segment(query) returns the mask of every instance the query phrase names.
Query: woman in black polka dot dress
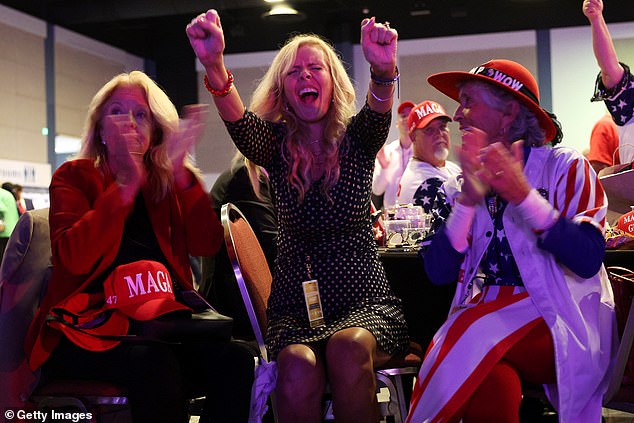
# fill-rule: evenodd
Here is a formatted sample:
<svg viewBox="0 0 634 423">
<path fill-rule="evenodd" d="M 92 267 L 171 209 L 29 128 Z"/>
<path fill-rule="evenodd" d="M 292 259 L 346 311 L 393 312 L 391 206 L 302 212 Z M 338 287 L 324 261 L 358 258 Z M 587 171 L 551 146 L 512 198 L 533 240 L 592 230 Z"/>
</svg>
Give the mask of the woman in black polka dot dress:
<svg viewBox="0 0 634 423">
<path fill-rule="evenodd" d="M 364 20 L 361 28 L 363 52 L 371 67 L 371 81 L 365 106 L 354 116 L 354 90 L 341 62 L 330 45 L 314 35 L 295 36 L 281 49 L 256 91 L 247 112 L 223 63 L 224 38 L 217 13 L 212 10 L 194 19 L 186 30 L 193 48 L 207 72 L 206 83 L 237 147 L 245 156 L 268 171 L 279 221 L 278 256 L 273 273 L 273 284 L 268 305 L 269 326 L 267 334 L 267 348 L 278 363 L 277 402 L 280 421 L 320 422 L 322 393 L 327 379 L 330 383 L 337 422 L 377 422 L 374 368 L 407 348 L 408 338 L 401 302 L 391 291 L 378 258 L 369 216 L 372 173 L 376 154 L 385 141 L 389 130 L 394 83 L 398 75 L 396 67 L 396 31 L 371 19 Z"/>
</svg>

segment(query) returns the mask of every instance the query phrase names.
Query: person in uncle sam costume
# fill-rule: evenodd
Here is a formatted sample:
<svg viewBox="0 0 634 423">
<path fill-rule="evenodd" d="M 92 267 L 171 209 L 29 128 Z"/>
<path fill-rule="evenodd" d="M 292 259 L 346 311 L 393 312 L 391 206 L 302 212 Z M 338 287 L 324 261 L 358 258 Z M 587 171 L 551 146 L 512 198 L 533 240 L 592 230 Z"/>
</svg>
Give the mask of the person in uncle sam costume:
<svg viewBox="0 0 634 423">
<path fill-rule="evenodd" d="M 424 254 L 425 268 L 432 282 L 437 284 L 458 283 L 447 322 L 437 331 L 429 347 L 414 388 L 408 422 L 518 422 L 522 382 L 542 384 L 562 423 L 601 422 L 601 406 L 616 342 L 613 297 L 603 264 L 605 223 L 607 200 L 595 172 L 581 154 L 569 147 L 553 147 L 562 137 L 555 116 L 540 108 L 538 86 L 530 72 L 520 64 L 509 60 L 492 60 L 466 72 L 446 72 L 430 75 L 429 84 L 459 103 L 454 118 L 462 132 L 462 146 L 459 152 L 462 175 L 443 184 L 453 211 Z"/>
<path fill-rule="evenodd" d="M 187 398 L 206 395 L 201 421 L 246 422 L 248 418 L 251 387 L 254 370 L 253 356 L 249 351 L 231 342 L 202 339 L 176 344 L 161 342 L 131 342 L 108 336 L 135 335 L 135 322 L 152 320 L 170 313 L 191 313 L 191 309 L 177 300 L 175 294 L 193 291 L 189 255 L 212 255 L 218 251 L 223 239 L 223 230 L 193 166 L 186 157 L 202 132 L 207 109 L 201 106 L 187 107 L 184 119 L 180 119 L 175 107 L 164 92 L 145 73 L 135 71 L 115 76 L 98 91 L 90 105 L 78 158 L 64 163 L 53 175 L 50 188 L 50 222 L 53 275 L 24 342 L 31 369 L 42 368 L 42 378 L 86 379 L 111 381 L 127 388 L 132 417 L 135 422 L 183 423 L 188 421 Z"/>
</svg>

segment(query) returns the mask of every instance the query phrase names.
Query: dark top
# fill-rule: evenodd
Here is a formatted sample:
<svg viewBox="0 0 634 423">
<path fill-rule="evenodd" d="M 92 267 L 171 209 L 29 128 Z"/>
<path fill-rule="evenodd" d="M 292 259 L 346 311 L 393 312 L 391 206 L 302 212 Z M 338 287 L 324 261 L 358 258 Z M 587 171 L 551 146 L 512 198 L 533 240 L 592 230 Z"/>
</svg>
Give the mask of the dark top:
<svg viewBox="0 0 634 423">
<path fill-rule="evenodd" d="M 306 193 L 303 201 L 299 203 L 297 190 L 288 181 L 289 165 L 284 161 L 283 144 L 286 128 L 284 124 L 265 121 L 248 111 L 238 122 L 226 124 L 237 147 L 245 156 L 268 171 L 279 221 L 278 257 L 273 273 L 273 283 L 268 305 L 269 326 L 267 333 L 267 347 L 274 358 L 284 346 L 294 343 L 316 343 L 325 341 L 336 332 L 348 327 L 364 327 L 374 334 L 380 348 L 389 353 L 405 350 L 409 342 L 401 301 L 392 292 L 379 259 L 371 228 L 370 207 L 371 183 L 375 156 L 387 137 L 391 115 L 374 113 L 367 105 L 350 121 L 340 148 L 340 174 L 338 182 L 331 188 L 327 197 L 320 191 L 321 180 L 314 183 Z M 317 279 L 325 325 L 314 328 L 310 327 L 301 283 L 310 279 Z"/>
</svg>

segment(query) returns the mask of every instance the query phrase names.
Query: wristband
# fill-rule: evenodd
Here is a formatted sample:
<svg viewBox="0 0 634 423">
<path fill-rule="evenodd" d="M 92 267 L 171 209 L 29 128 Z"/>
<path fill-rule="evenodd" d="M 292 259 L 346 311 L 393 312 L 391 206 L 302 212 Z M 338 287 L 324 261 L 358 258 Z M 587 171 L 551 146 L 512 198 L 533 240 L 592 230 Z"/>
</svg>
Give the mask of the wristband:
<svg viewBox="0 0 634 423">
<path fill-rule="evenodd" d="M 539 235 L 554 225 L 559 217 L 559 212 L 545 199 L 540 195 L 536 189 L 531 189 L 525 199 L 517 205 L 517 209 L 530 227 L 535 233 Z"/>
<path fill-rule="evenodd" d="M 370 77 L 372 81 L 378 85 L 387 86 L 395 85 L 393 84 L 398 81 L 400 77 L 398 66 L 397 65 L 395 69 L 396 75 L 391 79 L 386 79 L 379 77 L 373 72 L 372 67 L 370 67 Z"/>
<path fill-rule="evenodd" d="M 456 202 L 445 224 L 445 231 L 452 247 L 458 252 L 463 253 L 468 249 L 468 235 L 475 213 L 475 206 L 467 206 L 459 202 Z"/>
<path fill-rule="evenodd" d="M 380 98 L 373 92 L 371 88 L 369 88 L 369 91 L 372 97 L 376 100 L 380 102 L 384 102 L 388 101 L 392 99 L 393 93 L 392 94 L 390 97 L 384 99 Z"/>
</svg>

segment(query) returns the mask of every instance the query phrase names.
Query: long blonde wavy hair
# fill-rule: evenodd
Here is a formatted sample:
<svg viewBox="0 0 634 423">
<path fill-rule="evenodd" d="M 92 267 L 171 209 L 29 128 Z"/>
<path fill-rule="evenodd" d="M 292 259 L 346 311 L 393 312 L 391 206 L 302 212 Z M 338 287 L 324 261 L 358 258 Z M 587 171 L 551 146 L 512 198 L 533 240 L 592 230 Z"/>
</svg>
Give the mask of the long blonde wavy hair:
<svg viewBox="0 0 634 423">
<path fill-rule="evenodd" d="M 284 161 L 289 164 L 288 182 L 298 190 L 298 198 L 301 202 L 313 181 L 311 170 L 316 164 L 307 144 L 310 140 L 304 139 L 305 125 L 287 105 L 284 90 L 284 79 L 293 65 L 298 51 L 303 46 L 314 46 L 323 52 L 333 83 L 332 101 L 325 118 L 326 122 L 322 144 L 322 150 L 325 156 L 324 165 L 324 178 L 321 188 L 322 192 L 327 195 L 330 188 L 334 186 L 338 180 L 340 171 L 339 152 L 345 133 L 346 126 L 355 112 L 355 95 L 353 86 L 341 60 L 331 44 L 314 34 L 300 34 L 289 39 L 276 56 L 254 93 L 249 109 L 262 118 L 274 122 L 284 122 L 287 130 L 282 151 Z"/>
<path fill-rule="evenodd" d="M 178 128 L 179 118 L 176 108 L 167 95 L 151 78 L 141 71 L 133 71 L 129 73 L 122 73 L 114 77 L 101 88 L 94 96 L 89 106 L 82 137 L 82 146 L 76 158 L 93 160 L 96 167 L 106 174 L 109 172 L 107 148 L 102 142 L 100 132 L 104 106 L 117 88 L 124 87 L 139 87 L 144 91 L 151 112 L 152 124 L 153 128 L 149 147 L 144 157 L 144 162 L 148 177 L 147 183 L 154 194 L 154 200 L 158 201 L 166 196 L 173 186 L 173 176 L 172 165 L 169 159 L 165 142 L 166 137 Z M 198 174 L 193 165 L 186 159 L 185 166 Z"/>
</svg>

